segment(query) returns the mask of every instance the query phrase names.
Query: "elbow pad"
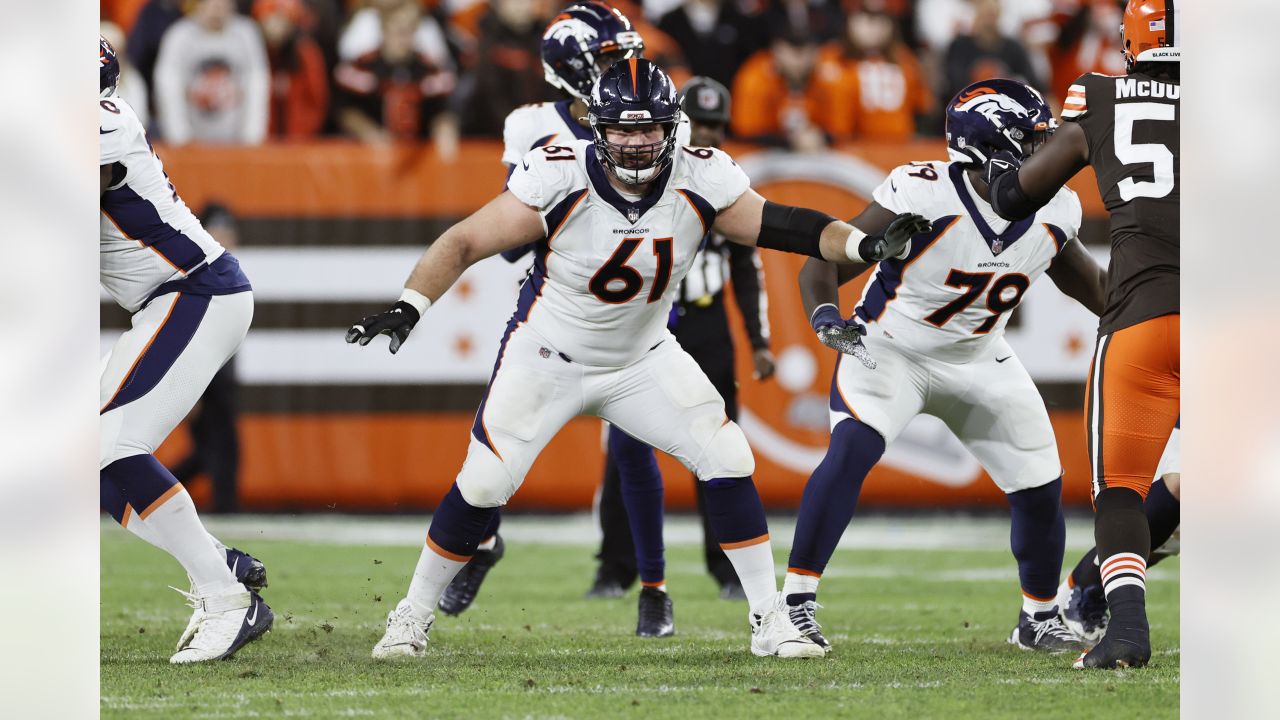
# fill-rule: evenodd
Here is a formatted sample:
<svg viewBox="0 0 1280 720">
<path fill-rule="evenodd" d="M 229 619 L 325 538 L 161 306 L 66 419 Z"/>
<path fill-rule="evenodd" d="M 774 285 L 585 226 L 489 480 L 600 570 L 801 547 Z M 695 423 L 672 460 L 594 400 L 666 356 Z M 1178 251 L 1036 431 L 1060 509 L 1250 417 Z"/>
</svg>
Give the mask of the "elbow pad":
<svg viewBox="0 0 1280 720">
<path fill-rule="evenodd" d="M 821 260 L 820 240 L 822 232 L 829 224 L 837 220 L 833 217 L 815 210 L 776 204 L 766 200 L 763 208 L 760 233 L 757 242 L 758 247 L 811 256 Z"/>
<path fill-rule="evenodd" d="M 990 186 L 991 204 L 996 213 L 1007 220 L 1019 220 L 1030 216 L 1045 205 L 1047 201 L 1039 202 L 1027 196 L 1021 187 L 1016 172 L 1007 172 L 995 178 Z"/>
</svg>

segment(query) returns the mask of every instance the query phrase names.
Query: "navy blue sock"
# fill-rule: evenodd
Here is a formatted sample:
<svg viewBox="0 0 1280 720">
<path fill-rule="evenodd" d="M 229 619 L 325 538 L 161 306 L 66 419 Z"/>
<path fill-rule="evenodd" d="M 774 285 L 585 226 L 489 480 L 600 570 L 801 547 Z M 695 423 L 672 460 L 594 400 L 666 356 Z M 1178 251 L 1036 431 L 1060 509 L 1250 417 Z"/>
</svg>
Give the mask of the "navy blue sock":
<svg viewBox="0 0 1280 720">
<path fill-rule="evenodd" d="M 1059 478 L 1043 486 L 1007 494 L 1011 515 L 1010 545 L 1018 564 L 1019 579 L 1023 593 L 1037 601 L 1050 601 L 1055 597 L 1060 578 L 1065 545 L 1065 520 L 1061 505 L 1062 482 Z"/>
<path fill-rule="evenodd" d="M 498 511 L 497 507 L 483 508 L 470 505 L 463 497 L 455 482 L 434 512 L 428 534 L 428 540 L 439 548 L 454 555 L 470 557 L 475 554 L 477 546 L 485 537 L 485 531 Z"/>
<path fill-rule="evenodd" d="M 117 460 L 100 470 L 100 486 L 103 480 L 113 483 L 136 514 L 144 517 L 153 504 L 165 497 L 179 482 L 152 454 L 131 456 Z"/>
<path fill-rule="evenodd" d="M 1161 479 L 1153 483 L 1144 504 L 1144 511 L 1148 520 L 1150 535 L 1150 546 L 1153 551 L 1161 546 L 1169 539 L 1180 524 L 1180 502 L 1169 490 L 1166 483 Z M 1161 560 L 1164 556 L 1150 558 L 1148 568 Z"/>
<path fill-rule="evenodd" d="M 741 543 L 767 536 L 767 524 L 763 506 L 752 478 L 748 476 L 743 478 L 717 478 L 706 481 L 704 488 L 708 522 L 722 547 L 728 544 Z"/>
<path fill-rule="evenodd" d="M 487 540 L 495 536 L 497 533 L 501 524 L 501 513 L 500 509 L 494 509 L 496 510 L 485 529 L 483 534 L 482 541 Z"/>
<path fill-rule="evenodd" d="M 642 583 L 652 586 L 665 582 L 665 558 L 663 540 L 663 504 L 664 494 L 663 481 L 654 450 L 612 425 L 608 437 L 608 450 L 619 474 L 621 495 L 627 516 L 634 545 L 638 572 Z"/>
<path fill-rule="evenodd" d="M 847 419 L 840 422 L 832 432 L 827 453 L 806 484 L 803 494 L 787 571 L 820 576 L 853 516 L 862 484 L 868 472 L 879 461 L 885 450 L 885 441 L 877 431 L 857 420 Z"/>
<path fill-rule="evenodd" d="M 120 488 L 100 472 L 100 508 L 109 514 L 118 523 L 122 523 L 127 502 Z"/>
</svg>

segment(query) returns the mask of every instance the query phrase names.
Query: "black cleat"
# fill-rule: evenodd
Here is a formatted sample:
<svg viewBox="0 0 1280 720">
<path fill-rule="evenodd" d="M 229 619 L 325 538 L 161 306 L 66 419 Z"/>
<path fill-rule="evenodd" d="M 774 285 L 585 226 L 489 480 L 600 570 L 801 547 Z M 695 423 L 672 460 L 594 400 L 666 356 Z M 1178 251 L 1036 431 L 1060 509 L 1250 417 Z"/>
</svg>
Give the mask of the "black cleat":
<svg viewBox="0 0 1280 720">
<path fill-rule="evenodd" d="M 1100 643 L 1090 650 L 1081 654 L 1073 665 L 1074 669 L 1099 668 L 1104 669 L 1127 668 L 1139 668 L 1147 665 L 1151 656 L 1151 649 L 1149 635 L 1127 638 L 1115 637 L 1116 633 L 1109 633 Z"/>
<path fill-rule="evenodd" d="M 597 571 L 592 587 L 586 592 L 585 597 L 590 599 L 613 598 L 623 597 L 625 590 L 623 583 L 611 573 L 602 566 Z"/>
<path fill-rule="evenodd" d="M 1019 621 L 1008 639 L 1008 643 L 1025 650 L 1032 650 L 1054 654 L 1068 652 L 1080 652 L 1088 646 L 1066 626 L 1055 609 L 1032 616 L 1025 612 L 1019 612 Z"/>
<path fill-rule="evenodd" d="M 639 594 L 638 607 L 638 618 L 636 635 L 640 637 L 668 637 L 674 635 L 673 602 L 667 593 L 652 587 L 642 587 Z"/>
<path fill-rule="evenodd" d="M 500 535 L 495 535 L 495 546 L 489 550 L 478 550 L 471 559 L 459 572 L 445 590 L 438 605 L 443 614 L 456 616 L 468 609 L 474 601 L 483 582 L 489 571 L 504 555 L 505 545 Z"/>
<path fill-rule="evenodd" d="M 263 563 L 249 554 L 228 546 L 225 550 L 227 564 L 236 579 L 248 589 L 257 592 L 268 586 L 266 569 Z"/>
</svg>

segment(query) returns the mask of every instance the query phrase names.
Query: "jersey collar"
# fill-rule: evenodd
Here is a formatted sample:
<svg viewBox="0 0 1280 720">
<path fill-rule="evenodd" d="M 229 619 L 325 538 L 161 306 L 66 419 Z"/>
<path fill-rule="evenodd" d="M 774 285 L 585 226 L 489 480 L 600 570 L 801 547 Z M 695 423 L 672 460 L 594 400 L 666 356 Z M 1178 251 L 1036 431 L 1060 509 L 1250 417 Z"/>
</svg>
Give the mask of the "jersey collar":
<svg viewBox="0 0 1280 720">
<path fill-rule="evenodd" d="M 586 149 L 586 168 L 593 187 L 598 195 L 625 217 L 633 224 L 657 203 L 664 194 L 674 163 L 670 163 L 654 181 L 648 193 L 637 201 L 633 202 L 621 196 L 608 181 L 605 169 L 597 157 L 595 145 L 588 145 Z"/>
<path fill-rule="evenodd" d="M 964 177 L 964 166 L 958 163 L 951 163 L 949 170 L 949 176 L 962 203 L 993 254 L 998 255 L 1023 236 L 1034 223 L 1035 215 L 1023 219 L 1012 223 L 1001 233 L 996 233 L 988 224 L 977 207 L 977 202 L 969 190 Z"/>
<path fill-rule="evenodd" d="M 569 114 L 569 108 L 572 101 L 564 101 L 558 101 L 554 103 L 555 108 L 566 125 L 577 139 L 584 140 L 591 140 L 593 137 L 589 128 L 583 126 Z"/>
</svg>

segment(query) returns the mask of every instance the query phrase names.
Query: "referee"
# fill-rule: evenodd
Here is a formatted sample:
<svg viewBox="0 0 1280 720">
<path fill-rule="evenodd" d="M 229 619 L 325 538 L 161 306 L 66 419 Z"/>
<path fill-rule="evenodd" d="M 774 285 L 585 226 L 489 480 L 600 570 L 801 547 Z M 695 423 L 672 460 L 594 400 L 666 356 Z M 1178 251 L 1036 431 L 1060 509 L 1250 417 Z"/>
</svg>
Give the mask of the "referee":
<svg viewBox="0 0 1280 720">
<path fill-rule="evenodd" d="M 682 284 L 672 315 L 672 330 L 683 349 L 693 357 L 722 396 L 728 417 L 736 422 L 738 413 L 734 351 L 725 305 L 725 286 L 730 283 L 751 344 L 755 378 L 762 380 L 774 375 L 775 363 L 769 348 L 769 332 L 762 266 L 753 248 L 732 243 L 710 231 Z M 637 576 L 635 550 L 621 497 L 620 476 L 613 458 L 608 457 L 599 508 L 603 536 L 595 585 L 587 595 L 597 597 L 619 597 Z M 691 125 L 691 147 L 718 147 L 723 143 L 730 114 L 730 94 L 722 84 L 708 77 L 692 77 L 682 92 L 682 108 Z M 699 513 L 703 520 L 705 557 L 708 570 L 720 586 L 722 599 L 745 599 L 742 588 L 729 560 L 713 537 L 706 519 L 703 486 L 694 478 Z"/>
</svg>

